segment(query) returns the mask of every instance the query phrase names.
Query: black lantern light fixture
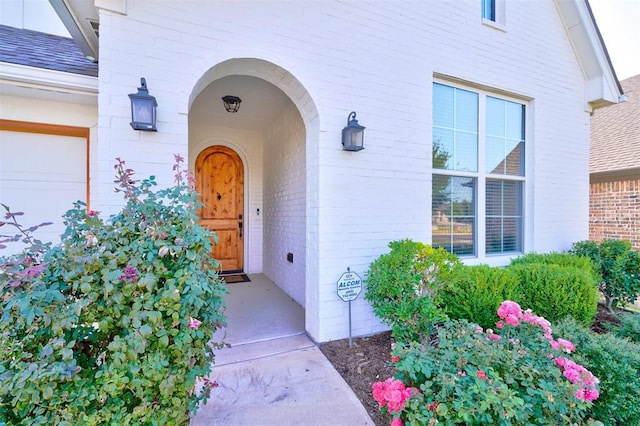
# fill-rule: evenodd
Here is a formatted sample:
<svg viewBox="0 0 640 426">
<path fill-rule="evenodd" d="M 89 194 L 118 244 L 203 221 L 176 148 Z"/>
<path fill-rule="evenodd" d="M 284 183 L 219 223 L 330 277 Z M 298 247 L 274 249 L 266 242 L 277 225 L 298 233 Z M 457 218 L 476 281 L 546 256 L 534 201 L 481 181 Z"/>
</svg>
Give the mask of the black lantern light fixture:
<svg viewBox="0 0 640 426">
<path fill-rule="evenodd" d="M 141 78 L 141 87 L 139 87 L 137 93 L 128 95 L 131 101 L 131 126 L 134 130 L 153 131 L 157 131 L 156 122 L 156 112 L 157 102 L 154 96 L 149 95 L 145 78 Z"/>
<path fill-rule="evenodd" d="M 230 113 L 235 113 L 239 110 L 240 106 L 241 100 L 239 97 L 230 95 L 225 95 L 227 96 L 222 97 L 222 99 L 224 103 L 225 110 Z"/>
<path fill-rule="evenodd" d="M 365 127 L 358 124 L 358 122 L 356 119 L 356 111 L 349 113 L 347 126 L 343 128 L 342 133 L 342 140 L 343 150 L 350 151 L 359 151 L 364 149 L 363 140 L 364 131 Z"/>
</svg>

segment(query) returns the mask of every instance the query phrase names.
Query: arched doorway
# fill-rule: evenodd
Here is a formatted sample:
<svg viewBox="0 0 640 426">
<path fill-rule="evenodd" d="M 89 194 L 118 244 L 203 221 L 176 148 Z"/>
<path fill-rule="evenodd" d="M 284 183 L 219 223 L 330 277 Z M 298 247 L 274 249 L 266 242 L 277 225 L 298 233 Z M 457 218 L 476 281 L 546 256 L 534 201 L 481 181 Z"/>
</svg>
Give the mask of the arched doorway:
<svg viewBox="0 0 640 426">
<path fill-rule="evenodd" d="M 195 168 L 195 179 L 196 189 L 200 195 L 203 205 L 199 210 L 200 224 L 215 233 L 219 240 L 214 246 L 213 257 L 220 262 L 220 269 L 224 272 L 242 272 L 244 268 L 244 168 L 241 160 L 237 153 L 231 149 L 223 146 L 212 146 L 202 151 L 197 158 Z"/>
<path fill-rule="evenodd" d="M 317 152 L 319 132 L 318 112 L 309 94 L 298 80 L 282 68 L 270 62 L 254 58 L 236 58 L 221 62 L 206 71 L 193 87 L 189 103 L 189 166 L 196 171 L 200 158 L 210 147 L 223 146 L 236 153 L 242 161 L 244 175 L 244 214 L 242 219 L 243 269 L 248 275 L 259 274 L 268 278 L 305 310 L 306 329 L 314 336 L 318 327 L 317 314 L 318 286 L 317 251 L 317 227 L 308 225 L 317 223 L 317 181 L 318 159 Z M 239 111 L 232 113 L 225 111 L 221 98 L 226 95 L 239 96 L 242 100 Z M 209 196 L 216 200 L 218 191 L 212 191 Z M 234 228 L 238 232 L 238 216 Z"/>
</svg>

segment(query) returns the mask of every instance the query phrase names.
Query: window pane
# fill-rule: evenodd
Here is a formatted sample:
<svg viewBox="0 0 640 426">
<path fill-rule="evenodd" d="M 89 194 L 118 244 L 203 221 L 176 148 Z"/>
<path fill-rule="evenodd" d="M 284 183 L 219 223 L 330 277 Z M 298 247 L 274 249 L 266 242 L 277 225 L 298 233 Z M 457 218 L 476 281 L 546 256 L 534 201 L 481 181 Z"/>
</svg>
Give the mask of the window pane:
<svg viewBox="0 0 640 426">
<path fill-rule="evenodd" d="M 486 253 L 498 253 L 502 252 L 502 223 L 500 218 L 486 218 Z"/>
<path fill-rule="evenodd" d="M 513 182 L 506 181 L 502 182 L 503 194 L 503 216 L 515 216 L 519 217 L 522 216 L 522 182 Z"/>
<path fill-rule="evenodd" d="M 434 174 L 432 186 L 433 193 L 432 202 L 432 230 L 433 234 L 432 243 L 433 247 L 442 247 L 454 254 L 461 255 L 475 255 L 475 179 L 463 177 L 453 177 Z"/>
<path fill-rule="evenodd" d="M 491 97 L 486 97 L 486 129 L 487 135 L 502 137 L 504 136 L 505 122 L 504 101 L 503 100 Z"/>
<path fill-rule="evenodd" d="M 524 138 L 525 134 L 524 105 L 487 96 L 486 105 L 486 161 L 485 172 L 493 174 L 504 174 L 518 176 L 524 176 Z"/>
<path fill-rule="evenodd" d="M 482 0 L 482 18 L 487 19 L 493 21 L 495 21 L 495 0 Z"/>
<path fill-rule="evenodd" d="M 510 139 L 523 141 L 525 139 L 524 130 L 524 105 L 512 102 L 505 101 L 505 107 L 506 137 Z"/>
<path fill-rule="evenodd" d="M 507 140 L 505 143 L 507 151 L 505 157 L 505 168 L 503 173 L 508 175 L 517 176 L 524 176 L 524 142 L 520 142 L 512 140 Z"/>
<path fill-rule="evenodd" d="M 434 107 L 433 114 L 433 118 L 434 126 L 450 128 L 454 128 L 454 88 L 440 84 L 434 83 L 433 88 L 433 103 Z"/>
<path fill-rule="evenodd" d="M 478 171 L 478 94 L 468 91 L 434 83 L 433 88 L 433 150 L 434 168 L 439 168 L 451 170 Z"/>
<path fill-rule="evenodd" d="M 477 133 L 459 132 L 455 132 L 455 143 L 456 149 L 454 158 L 455 162 L 453 169 L 455 170 L 472 171 L 477 171 L 477 161 L 478 155 L 477 148 Z"/>
<path fill-rule="evenodd" d="M 522 213 L 523 209 L 522 202 L 522 182 L 518 182 L 488 179 L 486 185 L 486 253 L 522 252 Z"/>
<path fill-rule="evenodd" d="M 455 125 L 456 129 L 464 130 L 477 133 L 478 127 L 478 94 L 464 90 L 459 89 L 455 89 Z"/>
<path fill-rule="evenodd" d="M 434 127 L 433 132 L 433 145 L 432 149 L 433 159 L 433 168 L 440 169 L 451 169 L 453 168 L 452 164 L 454 155 L 454 131 L 452 130 Z"/>
<path fill-rule="evenodd" d="M 521 218 L 513 217 L 514 218 L 505 217 L 503 221 L 503 252 L 522 252 L 522 233 Z"/>
<path fill-rule="evenodd" d="M 498 174 L 504 174 L 505 167 L 504 140 L 498 137 L 486 136 L 486 142 L 485 153 L 486 169 L 487 173 Z"/>
</svg>

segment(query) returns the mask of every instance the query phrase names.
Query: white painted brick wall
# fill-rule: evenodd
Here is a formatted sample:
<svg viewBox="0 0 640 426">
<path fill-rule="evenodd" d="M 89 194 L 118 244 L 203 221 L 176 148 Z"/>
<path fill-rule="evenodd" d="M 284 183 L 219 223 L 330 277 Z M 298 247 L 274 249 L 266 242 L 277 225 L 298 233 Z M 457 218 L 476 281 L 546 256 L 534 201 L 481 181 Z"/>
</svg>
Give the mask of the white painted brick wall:
<svg viewBox="0 0 640 426">
<path fill-rule="evenodd" d="M 303 121 L 295 107 L 291 106 L 271 125 L 265 136 L 265 144 L 269 147 L 265 152 L 264 163 L 265 167 L 264 174 L 264 273 L 301 305 L 305 305 L 305 242 L 306 192 L 305 163 L 305 134 Z M 287 253 L 293 254 L 293 263 L 287 260 Z"/>
<path fill-rule="evenodd" d="M 171 156 L 175 152 L 187 154 L 189 126 L 186 119 L 191 97 L 201 78 L 215 65 L 231 58 L 253 57 L 272 62 L 284 70 L 282 82 L 272 73 L 267 78 L 291 96 L 308 126 L 306 146 L 306 302 L 307 330 L 318 342 L 345 337 L 346 305 L 335 295 L 335 282 L 347 266 L 364 276 L 370 262 L 386 250 L 389 240 L 408 238 L 430 241 L 431 86 L 435 72 L 531 99 L 528 118 L 526 249 L 542 251 L 565 248 L 570 242 L 587 237 L 587 214 L 588 118 L 584 110 L 584 80 L 552 0 L 506 2 L 506 33 L 481 24 L 479 1 L 411 2 L 400 1 L 365 3 L 353 1 L 273 2 L 224 1 L 184 3 L 139 0 L 128 3 L 128 15 L 101 13 L 100 136 L 99 160 L 101 201 L 106 207 L 115 203 L 111 192 L 112 158 L 119 155 L 131 160 L 132 167 L 142 175 L 153 173 L 169 181 Z M 146 76 L 151 93 L 158 98 L 159 133 L 131 132 L 127 93 L 134 92 L 141 76 Z M 351 110 L 357 111 L 360 123 L 366 127 L 364 152 L 353 153 L 341 151 L 340 132 Z M 354 302 L 355 334 L 368 334 L 383 329 L 363 300 Z M 304 101 L 289 77 L 294 76 L 306 90 L 312 102 Z M 254 70 L 259 76 L 274 71 Z"/>
</svg>

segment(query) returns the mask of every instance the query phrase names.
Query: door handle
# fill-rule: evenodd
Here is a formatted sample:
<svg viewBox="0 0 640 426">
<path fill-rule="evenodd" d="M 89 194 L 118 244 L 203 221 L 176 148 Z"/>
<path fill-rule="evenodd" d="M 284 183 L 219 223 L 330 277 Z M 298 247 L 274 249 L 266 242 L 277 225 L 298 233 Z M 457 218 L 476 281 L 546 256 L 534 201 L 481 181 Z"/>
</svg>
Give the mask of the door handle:
<svg viewBox="0 0 640 426">
<path fill-rule="evenodd" d="M 238 222 L 239 233 L 239 237 L 242 238 L 243 236 L 243 222 L 241 221 Z"/>
</svg>

